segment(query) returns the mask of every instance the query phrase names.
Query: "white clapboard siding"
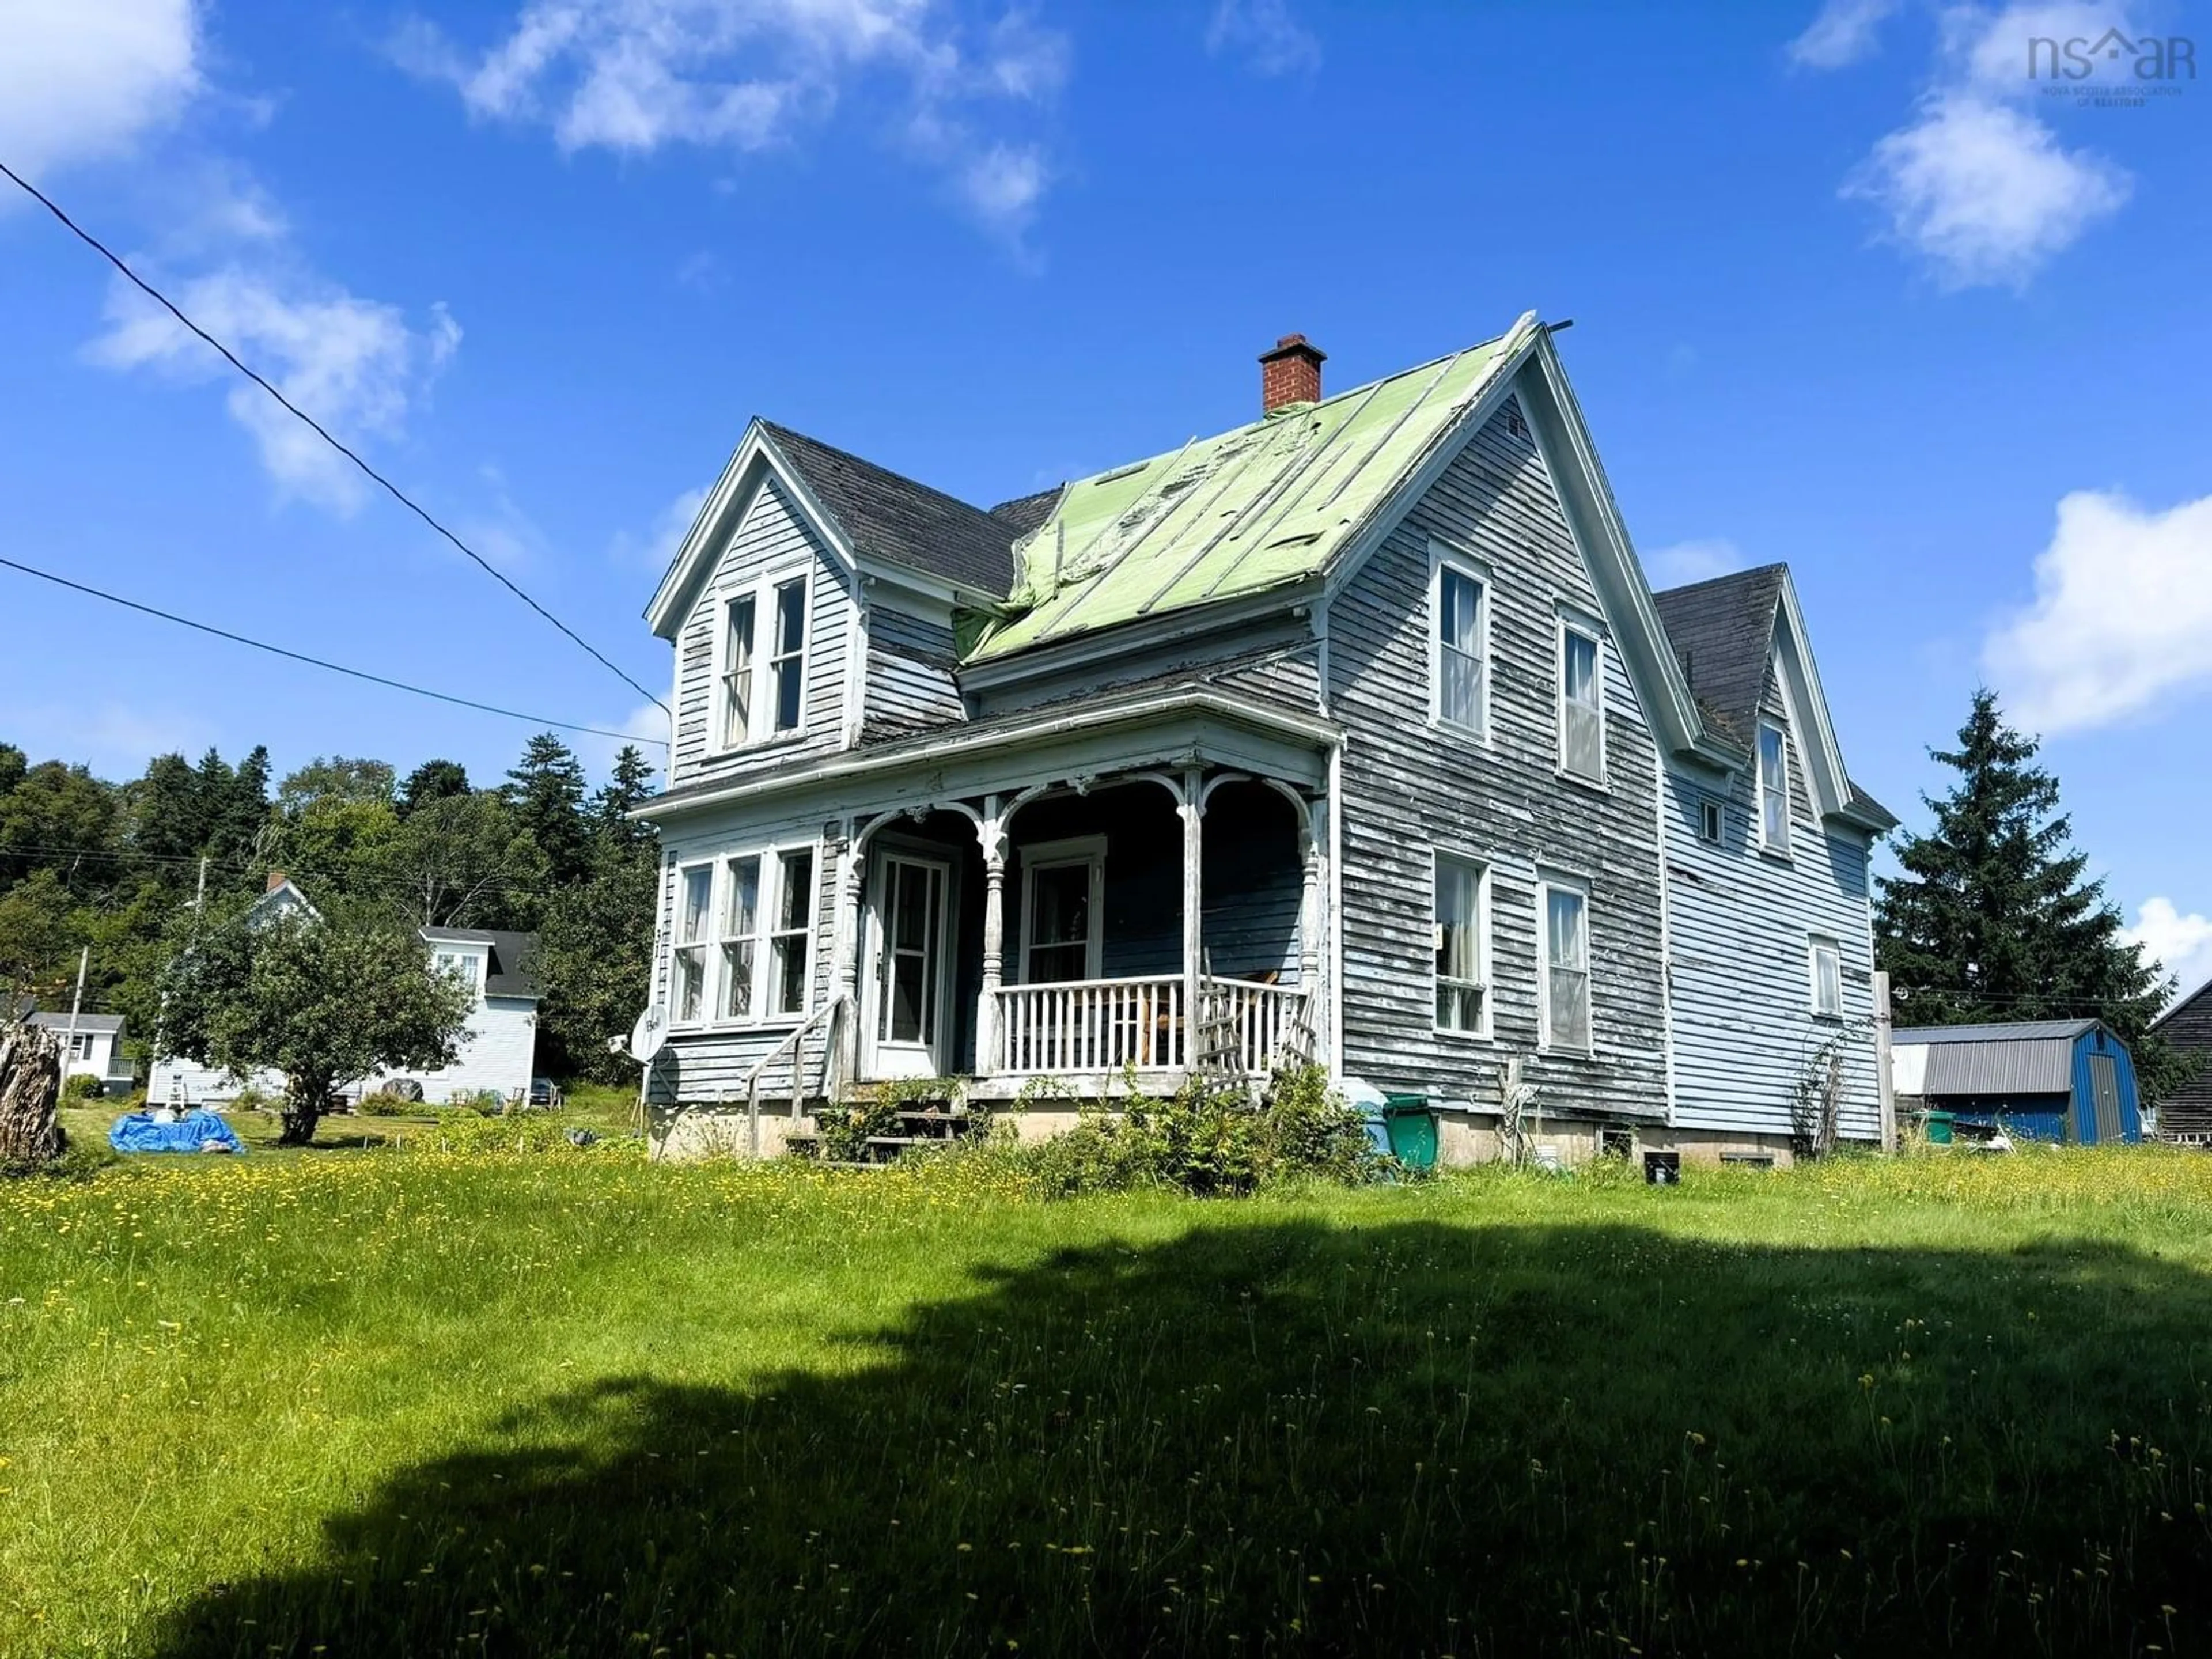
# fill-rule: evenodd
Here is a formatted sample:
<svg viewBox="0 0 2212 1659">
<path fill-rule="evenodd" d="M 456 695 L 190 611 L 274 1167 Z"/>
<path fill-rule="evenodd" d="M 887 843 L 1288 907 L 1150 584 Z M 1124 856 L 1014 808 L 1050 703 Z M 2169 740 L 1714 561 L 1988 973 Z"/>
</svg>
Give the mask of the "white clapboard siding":
<svg viewBox="0 0 2212 1659">
<path fill-rule="evenodd" d="M 951 629 L 878 601 L 870 605 L 868 621 L 869 657 L 865 681 L 862 741 L 888 742 L 963 720 L 964 708 L 954 677 L 955 641 Z"/>
<path fill-rule="evenodd" d="M 767 479 L 717 561 L 679 635 L 675 743 L 670 783 L 676 789 L 840 750 L 845 739 L 846 654 L 854 633 L 854 602 L 848 578 L 771 477 Z M 802 736 L 720 754 L 714 748 L 716 648 L 724 600 L 767 576 L 803 564 L 812 573 Z M 763 611 L 757 625 L 764 647 L 770 619 Z"/>
<path fill-rule="evenodd" d="M 1874 1063 L 1867 851 L 1863 840 L 1847 832 L 1825 833 L 1805 810 L 1793 808 L 1790 856 L 1779 860 L 1756 846 L 1755 781 L 1747 767 L 1727 794 L 1685 776 L 1669 775 L 1667 815 L 1675 1083 L 1674 1122 L 1684 1128 L 1787 1136 L 1799 1085 L 1830 1040 L 1841 1037 L 1844 1087 L 1839 1127 L 1847 1139 L 1875 1139 L 1880 1132 Z M 1842 1022 L 1817 1020 L 1811 1013 L 1809 939 L 1817 933 L 1839 945 L 1844 1014 Z M 1723 805 L 1723 837 L 1717 847 L 1699 840 L 1703 804 L 1710 799 Z"/>
<path fill-rule="evenodd" d="M 1499 1062 L 1518 1054 L 1544 1113 L 1575 1110 L 1656 1120 L 1666 1109 L 1656 747 L 1616 649 L 1606 648 L 1607 788 L 1595 791 L 1558 776 L 1558 606 L 1597 615 L 1602 609 L 1541 462 L 1516 412 L 1492 418 L 1328 607 L 1330 712 L 1350 732 L 1343 763 L 1342 891 L 1344 1070 L 1380 1085 L 1487 1103 L 1496 1100 Z M 1462 546 L 1492 568 L 1488 747 L 1428 725 L 1430 534 Z M 1440 850 L 1489 864 L 1494 1045 L 1433 1029 L 1432 858 Z M 1588 877 L 1595 1058 L 1538 1055 L 1536 882 L 1540 865 Z"/>
</svg>

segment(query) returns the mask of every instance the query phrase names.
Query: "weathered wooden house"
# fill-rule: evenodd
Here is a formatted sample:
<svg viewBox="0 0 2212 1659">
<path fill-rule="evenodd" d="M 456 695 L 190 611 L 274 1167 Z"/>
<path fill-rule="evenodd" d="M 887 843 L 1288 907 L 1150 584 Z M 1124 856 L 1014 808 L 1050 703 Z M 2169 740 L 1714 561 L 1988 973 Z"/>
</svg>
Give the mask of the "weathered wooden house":
<svg viewBox="0 0 2212 1659">
<path fill-rule="evenodd" d="M 2158 1138 L 2172 1143 L 2201 1147 L 2212 1146 L 2212 981 L 2209 981 L 2166 1010 L 2150 1029 L 2179 1053 L 2200 1062 L 2195 1075 L 2158 1103 L 2155 1119 Z"/>
<path fill-rule="evenodd" d="M 1110 1097 L 1127 1075 L 1165 1088 L 1201 1066 L 1261 1071 L 1288 1053 L 1437 1105 L 1447 1159 L 1480 1157 L 1496 1130 L 1510 1061 L 1541 1138 L 1589 1149 L 1608 1130 L 1690 1151 L 1786 1152 L 1798 1083 L 1832 1044 L 1844 1051 L 1845 1133 L 1873 1133 L 1865 844 L 1893 820 L 1848 782 L 1786 573 L 1670 595 L 1684 648 L 1645 583 L 1546 326 L 1526 316 L 1506 335 L 1344 394 L 1321 395 L 1322 354 L 1294 335 L 1262 358 L 1263 418 L 1127 466 L 982 510 L 764 421 L 752 422 L 653 599 L 647 619 L 674 649 L 674 747 L 668 790 L 647 806 L 666 853 L 655 995 L 669 1034 L 647 1078 L 662 1150 L 776 1149 L 850 1081 L 958 1074 L 973 1097 L 1028 1097 L 1027 1130 L 1054 1127 L 1073 1099 Z"/>
</svg>

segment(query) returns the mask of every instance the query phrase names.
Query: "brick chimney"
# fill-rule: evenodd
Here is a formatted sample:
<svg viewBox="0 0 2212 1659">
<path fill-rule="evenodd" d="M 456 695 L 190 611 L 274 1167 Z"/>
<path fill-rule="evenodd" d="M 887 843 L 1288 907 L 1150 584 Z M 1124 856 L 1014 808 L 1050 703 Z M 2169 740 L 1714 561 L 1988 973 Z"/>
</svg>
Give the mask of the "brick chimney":
<svg viewBox="0 0 2212 1659">
<path fill-rule="evenodd" d="M 289 878 L 285 872 L 279 870 L 271 870 L 268 875 L 264 893 L 274 893 L 285 885 Z"/>
<path fill-rule="evenodd" d="M 1301 332 L 1281 337 L 1273 349 L 1261 355 L 1263 413 L 1271 413 L 1291 404 L 1318 402 L 1322 395 L 1321 366 L 1326 355 L 1311 344 Z"/>
</svg>

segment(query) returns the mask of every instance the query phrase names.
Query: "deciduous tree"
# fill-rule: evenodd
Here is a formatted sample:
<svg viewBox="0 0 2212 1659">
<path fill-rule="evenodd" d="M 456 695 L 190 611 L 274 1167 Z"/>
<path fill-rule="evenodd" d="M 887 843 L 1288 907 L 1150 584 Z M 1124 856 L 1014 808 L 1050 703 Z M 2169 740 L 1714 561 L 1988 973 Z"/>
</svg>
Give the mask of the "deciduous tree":
<svg viewBox="0 0 2212 1659">
<path fill-rule="evenodd" d="M 258 1071 L 276 1071 L 287 1080 L 281 1139 L 287 1146 L 309 1143 L 336 1088 L 386 1069 L 436 1069 L 454 1064 L 475 996 L 471 986 L 434 969 L 421 941 L 411 931 L 367 915 L 285 915 L 249 923 L 241 914 L 202 931 L 194 947 L 177 958 L 162 981 L 166 1039 L 173 1051 L 244 1079 Z"/>
</svg>

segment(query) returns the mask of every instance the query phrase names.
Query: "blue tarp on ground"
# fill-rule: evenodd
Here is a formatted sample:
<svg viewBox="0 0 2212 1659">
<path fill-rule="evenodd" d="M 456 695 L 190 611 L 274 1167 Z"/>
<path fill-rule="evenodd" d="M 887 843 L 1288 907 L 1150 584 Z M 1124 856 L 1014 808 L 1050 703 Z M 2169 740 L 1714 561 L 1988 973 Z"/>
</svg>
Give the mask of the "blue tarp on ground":
<svg viewBox="0 0 2212 1659">
<path fill-rule="evenodd" d="M 146 1110 L 127 1114 L 118 1119 L 110 1129 L 110 1146 L 118 1152 L 199 1152 L 211 1151 L 237 1153 L 245 1150 L 235 1133 L 222 1119 L 205 1109 L 193 1109 L 175 1121 L 163 1123 Z"/>
</svg>

